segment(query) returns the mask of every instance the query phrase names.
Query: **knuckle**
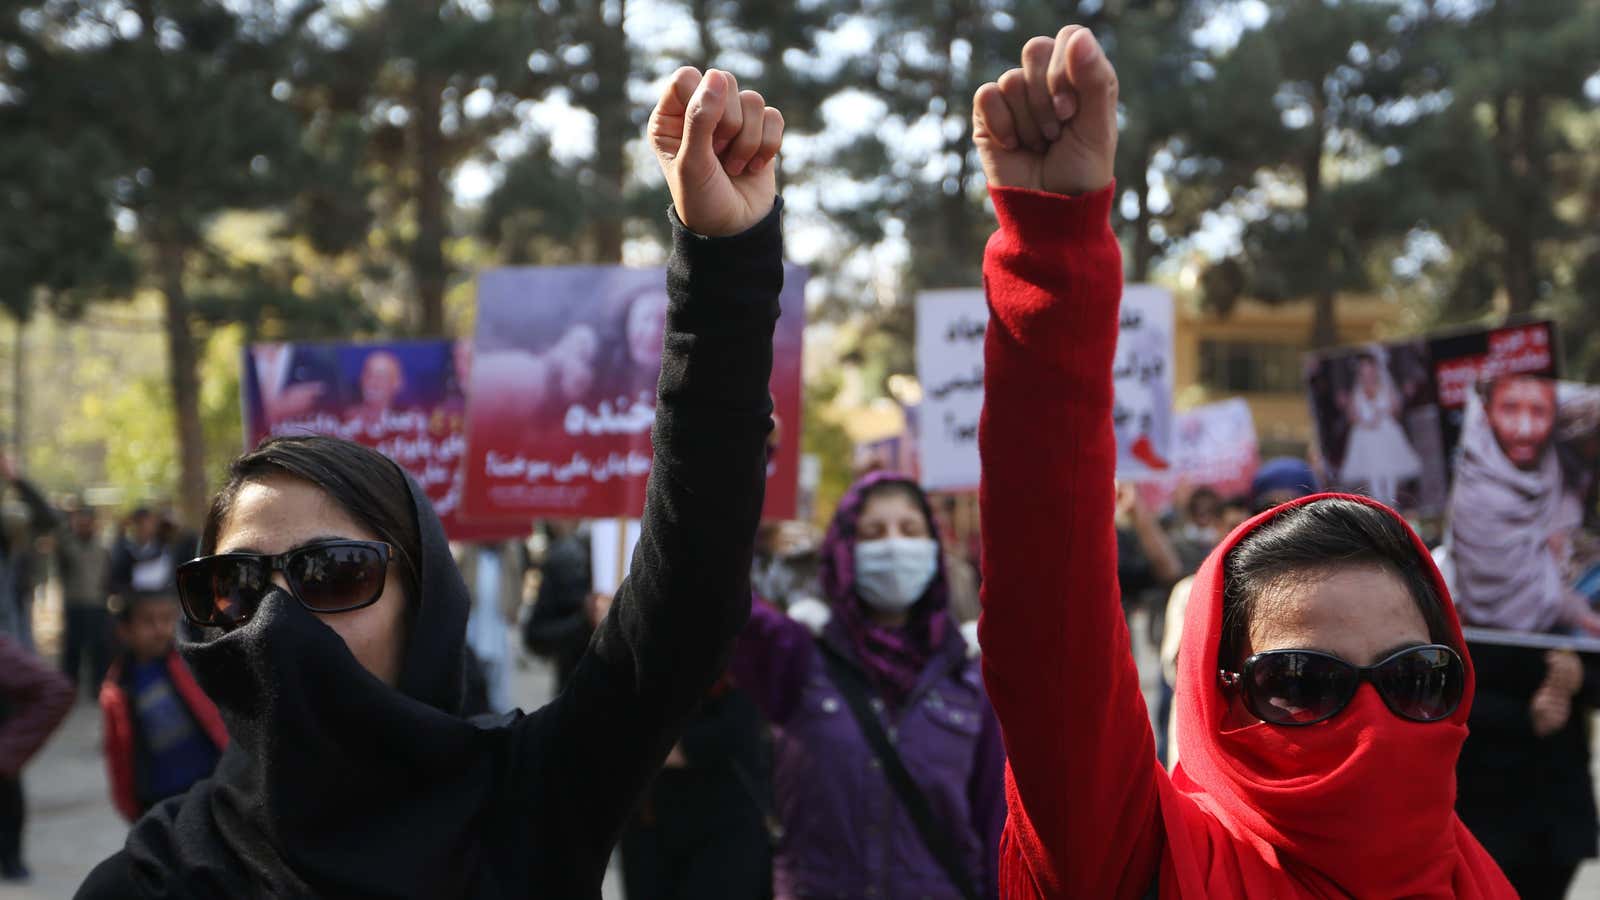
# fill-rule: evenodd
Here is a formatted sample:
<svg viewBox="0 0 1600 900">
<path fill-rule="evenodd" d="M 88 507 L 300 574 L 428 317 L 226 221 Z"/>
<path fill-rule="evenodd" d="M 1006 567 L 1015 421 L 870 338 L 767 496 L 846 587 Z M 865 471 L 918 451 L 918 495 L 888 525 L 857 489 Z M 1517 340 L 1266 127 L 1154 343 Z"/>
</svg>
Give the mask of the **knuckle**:
<svg viewBox="0 0 1600 900">
<path fill-rule="evenodd" d="M 1033 37 L 1026 42 L 1022 50 L 1022 54 L 1025 59 L 1049 58 L 1054 51 L 1055 39 L 1051 37 L 1042 35 Z"/>
</svg>

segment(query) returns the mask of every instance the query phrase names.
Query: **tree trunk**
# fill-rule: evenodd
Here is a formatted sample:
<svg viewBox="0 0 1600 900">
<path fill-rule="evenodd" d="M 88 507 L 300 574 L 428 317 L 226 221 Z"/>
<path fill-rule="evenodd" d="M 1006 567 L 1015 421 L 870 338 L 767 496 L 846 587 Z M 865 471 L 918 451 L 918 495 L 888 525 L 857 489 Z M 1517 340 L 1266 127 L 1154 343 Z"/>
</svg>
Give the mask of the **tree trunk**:
<svg viewBox="0 0 1600 900">
<path fill-rule="evenodd" d="M 1497 139 L 1495 145 L 1501 157 L 1502 174 L 1507 194 L 1499 229 L 1503 251 L 1503 275 L 1509 303 L 1508 318 L 1528 316 L 1539 296 L 1539 277 L 1534 220 L 1547 183 L 1540 136 L 1543 125 L 1543 110 L 1538 98 L 1523 94 L 1517 97 L 1515 117 L 1511 112 L 1512 98 L 1503 95 L 1496 100 Z"/>
<path fill-rule="evenodd" d="M 1331 229 L 1327 228 L 1327 213 L 1323 206 L 1323 152 L 1326 135 L 1326 101 L 1319 90 L 1311 99 L 1313 109 L 1312 140 L 1302 161 L 1302 175 L 1305 187 L 1308 236 L 1312 241 L 1327 241 L 1331 239 Z M 1333 247 L 1323 245 L 1315 256 L 1321 262 L 1318 282 L 1320 286 L 1313 298 L 1312 328 L 1309 338 L 1311 349 L 1321 349 L 1336 346 L 1339 342 L 1337 315 L 1337 292 L 1332 285 L 1332 275 L 1326 262 Z"/>
<path fill-rule="evenodd" d="M 444 297 L 448 273 L 443 248 L 446 238 L 444 168 L 444 137 L 442 133 L 442 86 L 428 73 L 418 72 L 413 90 L 413 148 L 416 218 L 416 234 L 409 260 L 418 300 L 420 333 L 429 336 L 445 336 Z"/>
<path fill-rule="evenodd" d="M 1152 217 L 1148 201 L 1149 186 L 1148 173 L 1150 152 L 1148 147 L 1139 147 L 1134 162 L 1130 187 L 1137 193 L 1137 213 L 1134 226 L 1131 279 L 1135 284 L 1149 281 L 1149 271 L 1154 258 L 1156 249 L 1150 234 Z"/>
<path fill-rule="evenodd" d="M 194 529 L 202 523 L 207 506 L 208 488 L 205 467 L 204 435 L 199 410 L 199 387 L 196 369 L 198 353 L 191 328 L 189 304 L 183 281 L 186 258 L 185 248 L 169 243 L 158 246 L 159 265 L 165 305 L 165 329 L 167 334 L 169 381 L 176 413 L 180 468 L 178 508 L 185 525 Z"/>
<path fill-rule="evenodd" d="M 12 437 L 11 456 L 19 467 L 26 467 L 26 395 L 25 336 L 26 321 L 19 317 L 14 319 L 14 333 L 12 385 L 13 390 Z"/>
<path fill-rule="evenodd" d="M 596 220 L 593 233 L 596 262 L 619 264 L 622 260 L 625 210 L 624 199 L 627 168 L 626 143 L 635 133 L 626 89 L 631 63 L 624 26 L 626 11 L 626 0 L 618 0 L 616 21 L 606 21 L 605 4 L 597 2 L 593 5 L 596 54 L 594 71 L 598 77 L 598 85 L 592 95 L 590 110 L 596 117 L 596 153 L 595 166 L 598 209 L 603 212 Z"/>
<path fill-rule="evenodd" d="M 956 169 L 947 176 L 954 182 L 952 191 L 940 184 L 940 223 L 941 247 L 929 248 L 937 256 L 928 270 L 933 273 L 938 286 L 958 286 L 974 283 L 981 275 L 979 257 L 969 252 L 975 232 L 975 208 L 967 193 L 976 174 L 971 164 L 972 144 L 969 131 L 964 128 L 945 141 L 944 152 L 956 159 Z M 950 4 L 936 34 L 937 46 L 945 52 L 941 76 L 935 81 L 933 95 L 947 98 L 947 114 L 962 121 L 970 121 L 970 91 L 965 89 L 965 72 L 957 72 L 954 54 L 955 42 L 973 31 L 974 5 L 966 0 L 959 0 Z"/>
<path fill-rule="evenodd" d="M 713 30 L 714 20 L 712 0 L 691 0 L 691 13 L 697 26 L 697 34 L 700 56 L 700 68 L 702 69 L 715 66 L 720 55 L 720 48 Z"/>
</svg>

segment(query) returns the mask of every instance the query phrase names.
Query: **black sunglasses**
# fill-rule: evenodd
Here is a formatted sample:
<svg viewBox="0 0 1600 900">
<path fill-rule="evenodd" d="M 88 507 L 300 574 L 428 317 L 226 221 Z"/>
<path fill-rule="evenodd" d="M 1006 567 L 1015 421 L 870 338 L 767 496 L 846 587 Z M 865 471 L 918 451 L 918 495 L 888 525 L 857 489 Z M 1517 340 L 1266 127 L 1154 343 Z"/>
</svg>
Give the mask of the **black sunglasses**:
<svg viewBox="0 0 1600 900">
<path fill-rule="evenodd" d="M 231 553 L 202 557 L 182 564 L 177 570 L 178 593 L 185 616 L 195 625 L 230 630 L 247 622 L 273 587 L 272 572 L 282 571 L 291 595 L 306 609 L 320 613 L 346 612 L 370 606 L 382 596 L 393 548 L 379 541 L 331 540 L 308 544 L 276 556 L 250 553 Z"/>
<path fill-rule="evenodd" d="M 1402 649 L 1372 666 L 1358 667 L 1338 657 L 1317 651 L 1286 649 L 1253 654 L 1244 664 L 1242 674 L 1224 670 L 1218 673 L 1224 686 L 1241 690 L 1246 709 L 1262 721 L 1278 725 L 1311 725 L 1331 718 L 1346 707 L 1364 681 L 1372 684 L 1386 705 L 1396 716 L 1418 722 L 1436 722 L 1451 716 L 1459 706 L 1465 689 L 1465 670 L 1460 656 L 1448 646 L 1432 644 Z"/>
</svg>

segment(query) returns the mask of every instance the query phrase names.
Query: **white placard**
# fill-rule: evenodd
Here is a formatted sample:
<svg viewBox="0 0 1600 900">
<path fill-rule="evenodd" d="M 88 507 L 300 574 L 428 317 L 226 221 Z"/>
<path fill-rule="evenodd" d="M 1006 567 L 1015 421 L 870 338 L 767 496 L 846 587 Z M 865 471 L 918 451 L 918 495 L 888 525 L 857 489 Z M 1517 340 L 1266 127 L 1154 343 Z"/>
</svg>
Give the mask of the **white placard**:
<svg viewBox="0 0 1600 900">
<path fill-rule="evenodd" d="M 927 291 L 917 297 L 917 372 L 923 391 L 918 442 L 924 487 L 933 490 L 975 489 L 979 481 L 977 427 L 983 399 L 983 337 L 988 321 L 987 305 L 981 289 Z M 1135 481 L 1158 478 L 1170 464 L 1172 449 L 1174 376 L 1172 367 L 1174 315 L 1171 293 L 1154 285 L 1127 285 L 1124 290 L 1119 338 L 1113 369 L 1115 384 L 1113 423 L 1118 439 L 1118 477 Z"/>
<path fill-rule="evenodd" d="M 979 481 L 977 426 L 983 398 L 983 348 L 988 312 L 983 292 L 977 289 L 927 291 L 918 296 L 916 352 L 919 381 L 923 389 L 923 401 L 918 411 L 920 466 L 924 487 L 933 490 L 959 490 L 976 488 Z"/>
</svg>

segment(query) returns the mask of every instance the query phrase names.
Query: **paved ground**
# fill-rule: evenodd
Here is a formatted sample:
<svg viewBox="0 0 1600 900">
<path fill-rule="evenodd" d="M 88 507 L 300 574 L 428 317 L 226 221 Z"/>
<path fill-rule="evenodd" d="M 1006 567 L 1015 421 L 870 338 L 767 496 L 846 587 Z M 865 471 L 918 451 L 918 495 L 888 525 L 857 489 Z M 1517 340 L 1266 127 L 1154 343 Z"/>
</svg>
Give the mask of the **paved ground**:
<svg viewBox="0 0 1600 900">
<path fill-rule="evenodd" d="M 36 877 L 27 887 L 0 887 L 0 900 L 59 900 L 70 897 L 94 864 L 122 846 L 127 827 L 110 805 L 100 748 L 100 725 L 97 708 L 83 700 L 25 774 L 29 816 L 25 853 Z M 551 695 L 552 678 L 548 668 L 534 662 L 516 673 L 515 697 L 524 709 L 538 706 Z M 1600 898 L 1600 865 L 1590 864 L 1583 870 L 1568 898 Z M 41 609 L 41 644 L 51 647 L 54 636 L 54 621 Z M 604 900 L 622 900 L 617 877 L 609 877 Z M 1600 776 L 1600 752 L 1596 752 L 1597 776 Z M 1154 666 L 1141 665 L 1149 673 Z"/>
</svg>

